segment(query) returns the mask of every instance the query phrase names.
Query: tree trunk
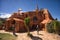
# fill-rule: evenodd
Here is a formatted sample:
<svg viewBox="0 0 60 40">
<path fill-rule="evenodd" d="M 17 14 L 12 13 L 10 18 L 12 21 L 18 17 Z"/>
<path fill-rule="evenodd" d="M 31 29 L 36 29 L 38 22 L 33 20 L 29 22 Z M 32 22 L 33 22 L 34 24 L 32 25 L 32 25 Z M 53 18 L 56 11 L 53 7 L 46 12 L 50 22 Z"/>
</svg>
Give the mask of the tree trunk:
<svg viewBox="0 0 60 40">
<path fill-rule="evenodd" d="M 26 24 L 25 22 L 25 28 L 27 29 L 28 33 L 29 34 L 30 34 L 29 29 L 29 28 Z"/>
</svg>

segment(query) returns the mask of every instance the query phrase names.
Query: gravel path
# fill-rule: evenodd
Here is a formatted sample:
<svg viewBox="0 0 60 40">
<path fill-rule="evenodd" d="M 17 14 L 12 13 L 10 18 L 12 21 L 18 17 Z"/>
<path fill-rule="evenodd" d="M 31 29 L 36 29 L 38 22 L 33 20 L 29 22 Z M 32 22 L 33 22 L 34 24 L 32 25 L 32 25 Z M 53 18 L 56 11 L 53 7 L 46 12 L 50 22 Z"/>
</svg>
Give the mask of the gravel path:
<svg viewBox="0 0 60 40">
<path fill-rule="evenodd" d="M 28 37 L 27 34 L 28 33 L 15 33 L 18 35 L 16 39 L 17 40 L 60 40 L 60 36 L 56 34 L 50 33 L 43 31 L 39 31 L 39 35 L 38 36 L 36 31 L 32 31 L 34 32 L 30 32 L 33 36 L 32 38 Z M 8 33 L 14 35 L 10 32 L 5 32 L 4 30 L 0 30 L 0 33 Z"/>
</svg>

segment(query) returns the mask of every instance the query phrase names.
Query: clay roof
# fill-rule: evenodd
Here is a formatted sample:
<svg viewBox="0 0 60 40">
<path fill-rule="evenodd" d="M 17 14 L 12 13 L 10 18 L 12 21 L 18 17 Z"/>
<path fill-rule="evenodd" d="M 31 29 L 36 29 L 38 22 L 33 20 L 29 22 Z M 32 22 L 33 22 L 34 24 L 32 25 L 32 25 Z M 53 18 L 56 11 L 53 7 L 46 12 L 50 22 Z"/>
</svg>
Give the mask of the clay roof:
<svg viewBox="0 0 60 40">
<path fill-rule="evenodd" d="M 11 19 L 6 19 L 6 21 L 8 21 L 12 20 L 24 22 L 22 19 L 14 18 L 9 18 Z"/>
<path fill-rule="evenodd" d="M 5 20 L 7 21 L 12 20 L 8 18 L 8 19 Z"/>
<path fill-rule="evenodd" d="M 23 20 L 22 19 L 14 18 L 12 18 L 16 21 L 22 21 L 23 23 Z"/>
<path fill-rule="evenodd" d="M 44 20 L 40 23 L 45 24 L 51 22 L 53 20 Z"/>
</svg>

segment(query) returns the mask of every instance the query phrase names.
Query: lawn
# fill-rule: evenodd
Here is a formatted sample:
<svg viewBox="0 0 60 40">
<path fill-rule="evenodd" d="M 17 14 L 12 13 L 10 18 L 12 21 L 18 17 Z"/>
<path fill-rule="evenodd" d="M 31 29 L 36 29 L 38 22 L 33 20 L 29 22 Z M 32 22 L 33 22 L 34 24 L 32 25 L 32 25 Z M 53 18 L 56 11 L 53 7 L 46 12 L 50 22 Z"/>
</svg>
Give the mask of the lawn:
<svg viewBox="0 0 60 40">
<path fill-rule="evenodd" d="M 6 33 L 0 33 L 0 40 L 15 40 L 16 38 L 16 37 L 10 34 Z"/>
</svg>

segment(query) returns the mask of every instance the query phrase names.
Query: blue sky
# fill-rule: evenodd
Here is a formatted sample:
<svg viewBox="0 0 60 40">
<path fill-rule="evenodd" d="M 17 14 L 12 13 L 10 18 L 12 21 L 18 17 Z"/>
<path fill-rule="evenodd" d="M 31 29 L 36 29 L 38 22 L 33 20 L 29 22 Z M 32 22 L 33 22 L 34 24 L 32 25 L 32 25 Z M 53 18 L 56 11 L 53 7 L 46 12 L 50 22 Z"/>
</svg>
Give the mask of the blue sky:
<svg viewBox="0 0 60 40">
<path fill-rule="evenodd" d="M 60 0 L 0 0 L 0 16 L 4 15 L 2 16 L 6 15 L 7 18 L 7 14 L 9 16 L 13 13 L 18 11 L 19 8 L 23 9 L 21 10 L 24 11 L 31 11 L 36 9 L 36 3 L 38 4 L 40 10 L 42 8 L 47 8 L 51 14 L 53 18 L 58 18 L 59 21 L 60 19 Z M 36 2 L 36 1 L 37 1 L 38 2 Z"/>
</svg>

